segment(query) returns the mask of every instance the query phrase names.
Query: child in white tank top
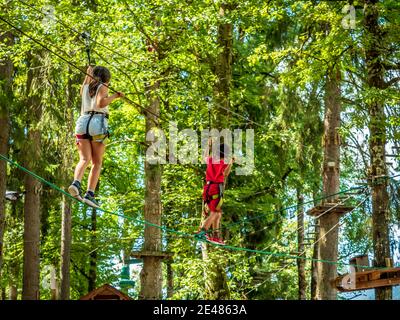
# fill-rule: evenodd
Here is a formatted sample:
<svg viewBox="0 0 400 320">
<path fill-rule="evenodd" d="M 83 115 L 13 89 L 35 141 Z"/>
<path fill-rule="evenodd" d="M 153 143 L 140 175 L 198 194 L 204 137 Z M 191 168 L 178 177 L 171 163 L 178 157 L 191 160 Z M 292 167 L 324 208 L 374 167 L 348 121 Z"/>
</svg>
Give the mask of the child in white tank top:
<svg viewBox="0 0 400 320">
<path fill-rule="evenodd" d="M 97 65 L 95 68 L 88 67 L 86 76 L 80 91 L 82 97 L 81 114 L 77 121 L 75 131 L 80 159 L 75 170 L 73 183 L 69 186 L 68 190 L 71 195 L 93 207 L 100 207 L 94 196 L 94 191 L 97 185 L 101 169 L 102 161 L 105 149 L 103 141 L 108 137 L 108 123 L 109 111 L 108 106 L 113 100 L 123 97 L 122 93 L 118 92 L 108 97 L 108 85 L 111 75 L 108 69 Z M 89 175 L 87 192 L 82 200 L 81 191 L 81 181 L 86 168 L 91 161 L 92 167 Z"/>
</svg>

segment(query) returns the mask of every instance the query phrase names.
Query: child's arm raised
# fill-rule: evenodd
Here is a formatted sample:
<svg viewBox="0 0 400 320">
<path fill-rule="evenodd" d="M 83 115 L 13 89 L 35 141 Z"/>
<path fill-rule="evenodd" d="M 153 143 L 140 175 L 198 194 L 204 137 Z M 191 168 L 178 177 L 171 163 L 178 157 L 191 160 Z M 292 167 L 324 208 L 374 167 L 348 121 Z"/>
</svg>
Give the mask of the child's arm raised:
<svg viewBox="0 0 400 320">
<path fill-rule="evenodd" d="M 230 176 L 229 175 L 231 171 L 232 167 L 232 166 L 234 162 L 235 158 L 234 160 L 234 157 L 232 157 L 230 162 L 226 168 L 225 167 L 224 173 L 224 177 Z"/>
<path fill-rule="evenodd" d="M 116 99 L 124 96 L 125 95 L 121 92 L 114 93 L 113 95 L 109 96 L 108 95 L 108 87 L 104 86 L 102 86 L 99 90 L 99 92 L 97 96 L 97 101 L 96 101 L 98 108 L 103 108 L 107 106 Z"/>
<path fill-rule="evenodd" d="M 86 75 L 83 83 L 80 89 L 80 94 L 82 97 L 83 87 L 84 85 L 89 84 L 92 78 L 91 76 L 93 76 L 93 68 L 90 66 L 88 66 L 86 73 Z"/>
<path fill-rule="evenodd" d="M 210 154 L 210 149 L 212 140 L 213 139 L 209 138 L 207 144 L 204 155 L 204 162 L 207 163 L 207 158 L 208 158 Z"/>
</svg>

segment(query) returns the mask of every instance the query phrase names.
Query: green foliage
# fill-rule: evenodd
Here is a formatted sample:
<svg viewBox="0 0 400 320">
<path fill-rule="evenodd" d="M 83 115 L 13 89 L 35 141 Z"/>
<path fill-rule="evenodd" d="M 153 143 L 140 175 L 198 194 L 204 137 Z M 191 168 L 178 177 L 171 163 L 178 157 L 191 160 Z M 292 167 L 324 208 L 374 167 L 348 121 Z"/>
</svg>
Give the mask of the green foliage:
<svg viewBox="0 0 400 320">
<path fill-rule="evenodd" d="M 305 197 L 311 199 L 320 195 L 324 104 L 324 90 L 327 72 L 336 68 L 340 70 L 343 105 L 341 135 L 342 143 L 341 167 L 343 190 L 364 177 L 368 164 L 367 104 L 374 100 L 386 105 L 388 118 L 383 124 L 389 133 L 389 142 L 394 143 L 399 139 L 399 86 L 395 81 L 383 89 L 370 88 L 366 83 L 365 48 L 368 43 L 363 34 L 361 13 L 357 11 L 357 28 L 348 31 L 341 26 L 343 1 L 179 1 L 143 0 L 132 2 L 122 0 L 90 1 L 38 1 L 25 0 L 8 2 L 2 16 L 83 70 L 86 63 L 85 45 L 79 33 L 86 31 L 91 34 L 91 55 L 96 64 L 108 66 L 112 73 L 111 86 L 123 92 L 140 107 L 121 101 L 111 104 L 111 137 L 104 160 L 99 193 L 104 208 L 133 218 L 128 220 L 97 212 L 97 230 L 92 232 L 91 210 L 73 204 L 73 231 L 71 277 L 71 298 L 76 299 L 87 293 L 90 253 L 97 252 L 97 286 L 107 283 L 117 284 L 123 255 L 133 247 L 140 248 L 143 241 L 143 225 L 133 220 L 143 218 L 144 196 L 144 162 L 146 150 L 144 115 L 140 111 L 148 105 L 146 87 L 150 82 L 161 81 L 157 93 L 161 101 L 160 127 L 168 134 L 170 120 L 175 121 L 179 129 L 191 128 L 199 132 L 208 127 L 208 107 L 205 97 L 214 95 L 215 62 L 221 50 L 217 43 L 218 26 L 222 23 L 233 24 L 233 71 L 230 97 L 232 114 L 229 119 L 231 128 L 255 129 L 255 170 L 251 176 L 231 176 L 228 181 L 223 219 L 223 235 L 230 245 L 281 252 L 296 252 L 296 226 L 293 217 L 296 212 L 281 209 L 296 204 L 296 190 L 300 188 Z M 76 164 L 78 156 L 74 146 L 73 128 L 80 111 L 79 87 L 84 75 L 49 52 L 42 61 L 45 81 L 41 82 L 43 114 L 39 123 L 43 148 L 38 173 L 51 182 L 65 188 L 72 178 L 74 168 L 64 166 L 67 158 Z M 297 299 L 297 275 L 295 262 L 267 256 L 212 249 L 211 254 L 219 255 L 226 272 L 232 299 Z M 187 233 L 196 232 L 201 216 L 201 196 L 205 165 L 168 164 L 163 167 L 162 186 L 163 226 Z M 25 159 L 22 151 L 27 135 L 26 85 L 31 53 L 41 50 L 40 46 L 14 30 L 15 43 L 11 48 L 0 42 L 0 60 L 11 59 L 15 68 L 12 99 L 1 94 L 0 104 L 9 104 L 11 126 L 10 157 L 22 163 Z M 192 240 L 164 233 L 163 242 L 167 251 L 173 252 L 174 292 L 172 299 L 204 299 L 204 264 L 199 246 Z M 42 196 L 41 267 L 54 265 L 59 275 L 60 253 L 61 195 L 43 185 Z M 22 200 L 18 200 L 14 209 L 7 207 L 3 276 L 0 282 L 2 288 L 15 284 L 21 292 L 22 280 Z M 384 35 L 381 48 L 384 54 L 385 78 L 389 82 L 398 75 L 399 47 L 399 3 L 394 0 L 380 2 L 379 9 Z M 353 253 L 371 253 L 371 222 L 368 213 L 370 205 L 351 215 L 341 232 L 340 254 L 345 260 Z M 13 169 L 8 170 L 8 188 L 23 191 L 23 175 Z M 137 284 L 129 293 L 138 296 L 139 268 L 131 275 Z M 232 8 L 222 18 L 218 12 L 223 2 Z M 54 9 L 54 17 L 42 14 L 45 7 Z M 50 299 L 50 291 L 43 288 L 42 299 Z M 394 206 L 392 212 L 399 222 L 398 208 Z M 0 30 L 9 30 L 9 26 L 1 22 Z M 212 118 L 216 114 L 218 106 L 212 106 Z M 312 257 L 310 246 L 305 256 Z M 48 277 L 42 268 L 41 279 Z"/>
</svg>

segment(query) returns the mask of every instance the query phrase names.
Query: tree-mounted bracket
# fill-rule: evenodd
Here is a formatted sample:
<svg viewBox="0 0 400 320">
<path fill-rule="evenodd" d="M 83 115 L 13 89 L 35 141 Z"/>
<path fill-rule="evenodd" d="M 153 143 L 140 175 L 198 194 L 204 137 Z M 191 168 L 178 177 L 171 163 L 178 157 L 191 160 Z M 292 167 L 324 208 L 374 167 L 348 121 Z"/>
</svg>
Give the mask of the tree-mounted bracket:
<svg viewBox="0 0 400 320">
<path fill-rule="evenodd" d="M 149 251 L 133 251 L 130 253 L 130 257 L 138 259 L 144 259 L 142 258 L 152 257 L 164 260 L 171 260 L 173 256 L 173 253 L 169 252 Z"/>
<path fill-rule="evenodd" d="M 377 176 L 372 176 L 367 178 L 367 184 L 371 187 L 384 184 L 387 184 L 388 179 L 389 181 L 389 176 L 385 175 L 379 175 Z"/>
</svg>

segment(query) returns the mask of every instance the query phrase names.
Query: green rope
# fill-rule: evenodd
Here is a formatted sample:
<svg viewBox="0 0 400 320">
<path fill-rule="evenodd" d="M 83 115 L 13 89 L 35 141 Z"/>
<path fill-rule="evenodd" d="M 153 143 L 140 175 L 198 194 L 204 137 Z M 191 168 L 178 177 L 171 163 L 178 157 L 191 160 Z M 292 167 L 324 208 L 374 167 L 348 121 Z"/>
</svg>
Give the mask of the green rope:
<svg viewBox="0 0 400 320">
<path fill-rule="evenodd" d="M 87 206 L 87 204 L 80 201 L 64 190 L 60 188 L 56 185 L 46 180 L 40 176 L 31 171 L 15 162 L 0 154 L 0 158 L 21 170 L 27 173 L 50 187 L 55 190 L 59 192 L 73 200 L 79 203 L 82 203 Z M 184 236 L 188 236 L 192 237 L 192 235 L 181 232 L 158 225 L 145 220 L 141 220 L 136 218 L 131 217 L 101 208 L 97 208 L 95 209 L 106 213 L 111 214 L 122 218 L 155 227 L 168 232 L 173 232 L 180 235 Z"/>
<path fill-rule="evenodd" d="M 237 224 L 244 223 L 248 223 L 251 221 L 256 220 L 265 216 L 268 214 L 275 214 L 283 211 L 287 211 L 293 209 L 297 209 L 299 205 L 298 204 L 290 206 L 279 209 L 265 212 L 262 214 L 254 217 L 248 218 L 247 217 L 242 220 L 225 225 L 224 229 L 225 228 L 228 228 Z M 361 186 L 359 187 L 354 187 L 332 194 L 320 197 L 306 202 L 302 203 L 303 206 L 312 203 L 329 198 L 336 195 L 345 194 L 352 191 L 357 190 L 363 189 L 360 193 L 361 195 L 366 188 L 367 190 L 367 186 Z M 400 176 L 400 174 L 392 176 L 384 176 L 392 180 L 396 183 L 397 181 L 393 179 Z"/>
<path fill-rule="evenodd" d="M 275 214 L 280 212 L 298 208 L 298 204 L 286 207 L 279 209 L 265 212 L 262 214 L 254 217 L 248 218 L 244 218 L 244 219 L 237 222 L 233 222 L 229 224 L 226 225 L 225 228 L 229 228 L 231 226 L 241 223 L 248 223 L 251 221 L 256 220 L 265 216 L 268 214 Z M 364 186 L 360 187 L 354 187 L 332 194 L 318 198 L 305 202 L 301 205 L 304 205 L 325 199 L 341 194 L 345 194 L 354 190 L 367 189 L 365 188 L 367 187 Z"/>
<path fill-rule="evenodd" d="M 224 245 L 212 244 L 216 246 L 234 251 L 240 251 L 260 254 L 273 256 L 282 258 L 295 259 L 301 259 L 316 262 L 326 263 L 341 266 L 356 266 L 351 264 L 319 259 L 309 258 L 301 256 L 298 256 L 287 253 L 280 253 L 262 250 L 253 249 Z M 194 237 L 194 235 L 161 226 L 150 222 L 145 220 L 141 220 L 136 218 L 131 217 L 108 210 L 100 208 L 97 208 L 97 210 L 129 220 L 157 228 L 161 230 L 185 237 L 193 238 L 198 241 L 207 242 L 205 239 L 198 239 Z M 53 189 L 58 191 L 64 195 L 80 203 L 83 203 L 65 191 L 54 184 L 46 180 L 38 175 L 1 154 L 0 155 L 0 159 L 5 161 L 32 176 L 38 180 L 49 186 Z M 357 266 L 366 269 L 389 269 L 386 267 L 379 267 L 363 266 Z"/>
</svg>

